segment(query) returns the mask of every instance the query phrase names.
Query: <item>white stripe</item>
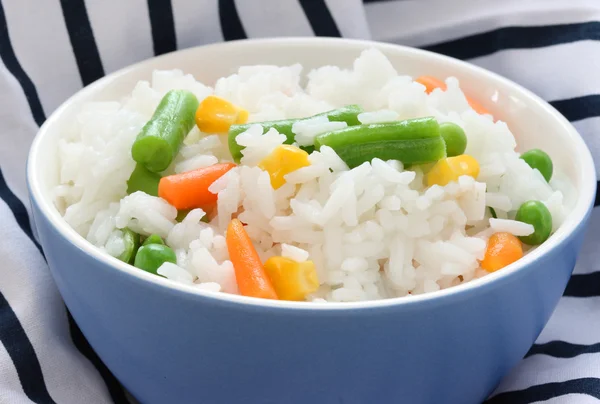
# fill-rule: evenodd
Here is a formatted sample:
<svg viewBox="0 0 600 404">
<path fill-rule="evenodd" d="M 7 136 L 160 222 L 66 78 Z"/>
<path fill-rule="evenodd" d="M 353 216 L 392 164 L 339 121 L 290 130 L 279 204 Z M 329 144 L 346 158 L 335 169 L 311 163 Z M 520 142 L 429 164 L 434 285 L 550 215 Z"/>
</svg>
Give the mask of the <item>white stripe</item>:
<svg viewBox="0 0 600 404">
<path fill-rule="evenodd" d="M 48 391 L 57 403 L 66 404 L 93 403 L 111 403 L 110 397 L 106 386 L 95 368 L 74 346 L 71 341 L 66 313 L 59 294 L 55 287 L 45 263 L 41 255 L 18 227 L 10 211 L 4 202 L 0 200 L 0 239 L 12 241 L 8 243 L 0 243 L 0 256 L 4 257 L 0 270 L 0 279 L 2 279 L 2 292 L 18 318 L 32 345 L 39 361 Z"/>
<path fill-rule="evenodd" d="M 82 87 L 82 83 L 78 69 L 64 21 L 61 8 L 58 2 L 42 2 L 35 0 L 3 1 L 10 38 L 16 55 L 22 67 L 34 83 L 38 91 L 43 108 L 47 116 L 67 98 Z"/>
<path fill-rule="evenodd" d="M 534 355 L 523 360 L 502 382 L 494 394 L 510 391 L 525 389 L 529 387 L 546 383 L 561 382 L 579 378 L 592 377 L 600 377 L 600 354 L 587 354 L 568 359 L 562 358 L 557 358 L 545 355 Z"/>
<path fill-rule="evenodd" d="M 600 306 L 600 297 L 577 298 L 573 297 L 563 297 L 560 301 L 556 309 L 547 325 L 538 338 L 537 343 L 544 343 L 557 340 L 561 340 L 569 343 L 587 345 L 600 342 L 600 321 L 598 321 L 598 314 Z"/>
<path fill-rule="evenodd" d="M 533 0 L 529 1 L 515 0 L 491 1 L 453 0 L 453 1 L 438 0 L 434 1 L 395 1 L 367 4 L 365 8 L 367 18 L 373 39 L 398 43 L 414 46 L 419 46 L 447 41 L 461 37 L 489 31 L 506 26 L 523 26 L 574 23 L 600 19 L 600 11 L 597 0 L 579 0 L 563 1 Z"/>
<path fill-rule="evenodd" d="M 247 35 L 250 38 L 281 36 L 314 36 L 313 31 L 307 18 L 302 8 L 297 0 L 281 0 L 277 1 L 270 1 L 268 6 L 258 7 L 256 2 L 248 1 L 236 1 L 237 11 Z"/>
<path fill-rule="evenodd" d="M 29 148 L 38 128 L 35 122 L 21 86 L 17 80 L 9 72 L 0 58 L 0 92 L 2 96 L 0 103 L 0 140 L 3 145 L 11 145 L 6 147 L 0 147 L 0 161 L 4 177 L 12 192 L 22 201 L 27 201 L 28 195 L 26 184 L 26 161 Z"/>
<path fill-rule="evenodd" d="M 325 1 L 340 32 L 343 37 L 349 38 L 370 39 L 371 35 L 367 21 L 362 0 L 325 0 Z"/>
<path fill-rule="evenodd" d="M 220 24 L 218 2 L 217 0 L 171 0 L 173 10 L 178 48 L 180 49 L 223 41 Z"/>
<path fill-rule="evenodd" d="M 546 100 L 559 100 L 600 93 L 600 81 L 598 77 L 597 67 L 600 66 L 600 42 L 594 41 L 581 41 L 540 48 L 505 50 L 494 54 L 470 60 L 470 62 L 493 71 L 523 85 Z"/>
<path fill-rule="evenodd" d="M 572 123 L 582 136 L 595 159 L 596 163 L 596 173 L 598 178 L 600 178 L 600 117 L 593 117 Z M 600 223 L 596 226 L 592 226 L 596 229 L 600 229 Z M 594 82 L 600 82 L 600 81 L 594 78 Z M 598 234 L 596 239 L 600 239 L 600 234 Z M 596 256 L 600 259 L 600 252 Z M 593 251 L 598 253 L 598 248 Z M 600 115 L 600 110 L 596 112 Z M 597 263 L 600 263 L 600 261 L 593 261 Z M 596 264 L 598 267 L 600 270 L 600 265 Z M 594 67 L 591 68 L 593 71 Z"/>
<path fill-rule="evenodd" d="M 22 386 L 12 360 L 9 355 L 4 346 L 0 343 L 0 403 L 13 404 L 34 404 L 25 394 L 22 388 Z"/>
<path fill-rule="evenodd" d="M 600 245 L 600 209 L 594 209 L 591 215 L 590 221 L 587 233 L 585 237 L 580 255 L 573 274 L 586 274 L 600 271 L 600 249 L 598 248 Z M 595 118 L 598 122 L 598 128 L 600 128 L 600 118 Z M 594 155 L 596 156 L 600 156 L 600 152 Z"/>
<path fill-rule="evenodd" d="M 598 399 L 584 394 L 580 394 L 574 393 L 576 394 L 569 394 L 543 401 L 544 404 L 575 404 L 573 403 L 582 404 L 598 404 Z M 542 403 L 542 401 L 537 401 L 530 404 Z"/>
<path fill-rule="evenodd" d="M 129 0 L 125 1 L 115 0 L 92 1 L 86 0 L 86 6 L 88 15 L 105 72 L 107 74 L 137 62 L 154 56 L 152 37 L 146 0 Z"/>
</svg>

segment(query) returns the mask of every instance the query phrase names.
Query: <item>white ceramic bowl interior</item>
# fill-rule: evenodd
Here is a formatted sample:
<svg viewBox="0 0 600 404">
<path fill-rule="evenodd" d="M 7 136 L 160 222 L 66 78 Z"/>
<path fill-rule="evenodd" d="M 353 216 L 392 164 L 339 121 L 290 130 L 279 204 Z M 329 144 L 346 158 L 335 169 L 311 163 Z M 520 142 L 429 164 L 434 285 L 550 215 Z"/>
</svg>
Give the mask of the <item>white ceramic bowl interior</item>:
<svg viewBox="0 0 600 404">
<path fill-rule="evenodd" d="M 313 68 L 325 65 L 349 67 L 362 50 L 373 47 L 382 51 L 400 73 L 413 76 L 430 75 L 442 78 L 453 76 L 458 78 L 465 93 L 476 99 L 498 119 L 506 122 L 517 139 L 519 151 L 541 146 L 552 157 L 556 171 L 565 175 L 574 187 L 569 194 L 573 207 L 564 224 L 549 240 L 530 254 L 507 268 L 466 284 L 432 293 L 411 297 L 356 303 L 303 303 L 265 300 L 225 294 L 209 294 L 213 298 L 248 304 L 305 309 L 342 309 L 365 308 L 397 304 L 413 304 L 467 291 L 473 288 L 488 286 L 525 269 L 532 262 L 563 241 L 584 218 L 595 196 L 596 177 L 592 157 L 581 137 L 567 120 L 548 104 L 527 90 L 491 72 L 451 58 L 411 48 L 365 41 L 316 38 L 288 38 L 232 42 L 184 50 L 148 60 L 111 74 L 78 92 L 57 109 L 41 128 L 32 146 L 28 164 L 28 179 L 33 198 L 37 200 L 42 211 L 56 228 L 73 244 L 93 257 L 127 274 L 185 293 L 207 293 L 139 270 L 101 252 L 73 230 L 63 219 L 53 204 L 52 189 L 58 182 L 57 141 L 86 101 L 116 101 L 129 94 L 139 80 L 150 80 L 154 69 L 180 69 L 206 84 L 213 85 L 218 78 L 232 74 L 241 65 L 266 64 L 285 65 L 300 63 L 304 66 L 304 74 Z"/>
</svg>

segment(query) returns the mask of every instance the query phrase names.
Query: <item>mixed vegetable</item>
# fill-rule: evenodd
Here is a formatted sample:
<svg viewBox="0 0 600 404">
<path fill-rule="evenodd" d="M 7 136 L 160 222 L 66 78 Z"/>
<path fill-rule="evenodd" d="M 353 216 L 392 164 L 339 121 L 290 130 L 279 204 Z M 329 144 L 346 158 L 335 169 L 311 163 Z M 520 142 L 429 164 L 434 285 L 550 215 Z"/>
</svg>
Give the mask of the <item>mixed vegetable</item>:
<svg viewBox="0 0 600 404">
<path fill-rule="evenodd" d="M 332 122 L 345 122 L 350 126 L 359 125 L 358 115 L 363 112 L 362 108 L 356 105 L 350 105 L 342 108 L 322 113 L 311 117 L 299 119 L 291 119 L 272 121 L 259 122 L 263 129 L 263 133 L 268 132 L 272 128 L 276 129 L 279 133 L 285 135 L 287 139 L 285 143 L 290 144 L 295 143 L 295 135 L 292 130 L 293 125 L 298 122 L 319 117 L 325 117 Z M 243 146 L 239 145 L 236 140 L 237 136 L 249 129 L 252 124 L 231 125 L 228 131 L 228 144 L 230 152 L 235 162 L 239 164 L 242 154 Z M 304 147 L 309 152 L 315 149 L 311 147 Z"/>
<path fill-rule="evenodd" d="M 209 212 L 216 204 L 218 196 L 208 190 L 211 184 L 235 167 L 241 161 L 243 147 L 237 143 L 237 137 L 249 129 L 248 111 L 216 96 L 208 96 L 200 103 L 192 92 L 174 89 L 164 96 L 151 118 L 138 135 L 130 151 L 137 164 L 128 181 L 128 193 L 139 191 L 162 198 L 177 209 L 179 222 L 192 209 L 201 208 Z M 427 117 L 382 123 L 362 124 L 358 117 L 363 111 L 359 105 L 350 105 L 307 118 L 260 122 L 264 133 L 273 128 L 286 136 L 285 144 L 277 147 L 257 165 L 269 174 L 272 186 L 276 190 L 286 183 L 286 175 L 310 164 L 309 153 L 325 146 L 331 147 L 350 168 L 377 158 L 384 160 L 399 160 L 405 165 L 428 164 L 424 180 L 428 186 L 443 186 L 464 176 L 478 177 L 480 168 L 478 160 L 467 154 L 467 136 L 459 125 L 449 122 L 439 123 L 432 117 Z M 298 262 L 283 256 L 271 257 L 263 264 L 242 224 L 238 219 L 232 219 L 227 229 L 226 243 L 230 259 L 233 265 L 239 290 L 242 295 L 271 299 L 301 300 L 318 289 L 319 283 L 314 263 L 310 261 Z M 523 257 L 523 244 L 536 245 L 543 243 L 550 235 L 552 228 L 552 218 L 546 206 L 541 201 L 527 201 L 518 208 L 515 220 L 533 225 L 534 232 L 528 236 L 516 237 L 509 233 L 498 232 L 490 236 L 481 267 L 490 272 L 498 270 Z M 227 134 L 229 147 L 234 163 L 220 163 L 207 167 L 172 175 L 161 174 L 170 166 L 194 123 L 204 133 Z M 122 231 L 125 248 L 119 259 L 153 274 L 165 263 L 177 263 L 176 254 L 159 235 L 153 234 L 145 238 L 125 227 Z M 296 145 L 295 141 L 294 124 L 318 117 L 333 122 L 346 122 L 345 128 L 316 135 L 313 144 Z M 547 181 L 551 180 L 553 169 L 552 161 L 546 153 L 538 149 L 526 151 L 521 157 L 528 165 L 540 172 Z M 437 88 L 445 90 L 445 83 L 433 77 L 424 76 L 415 80 L 423 85 L 428 93 Z M 472 108 L 481 115 L 490 113 L 472 99 L 466 98 Z M 496 212 L 490 207 L 490 215 L 496 219 Z"/>
</svg>

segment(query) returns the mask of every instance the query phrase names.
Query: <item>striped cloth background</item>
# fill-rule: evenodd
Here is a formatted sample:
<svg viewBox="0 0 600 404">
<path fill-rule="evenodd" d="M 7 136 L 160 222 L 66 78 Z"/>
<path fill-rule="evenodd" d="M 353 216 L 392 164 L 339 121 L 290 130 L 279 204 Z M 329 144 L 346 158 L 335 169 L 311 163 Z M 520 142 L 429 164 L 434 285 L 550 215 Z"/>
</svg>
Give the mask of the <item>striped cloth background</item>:
<svg viewBox="0 0 600 404">
<path fill-rule="evenodd" d="M 28 149 L 37 129 L 60 103 L 79 89 L 106 74 L 140 60 L 182 48 L 227 40 L 276 36 L 337 36 L 371 39 L 416 46 L 469 61 L 499 73 L 519 83 L 548 100 L 578 127 L 595 156 L 600 156 L 600 0 L 514 0 L 492 1 L 446 0 L 424 1 L 294 0 L 0 0 L 0 257 L 0 403 L 127 403 L 126 394 L 86 342 L 64 306 L 48 272 L 42 252 L 31 230 L 25 179 L 25 166 Z M 600 217 L 596 209 L 579 264 L 552 319 L 520 365 L 502 383 L 487 403 L 591 403 L 600 400 L 600 263 Z"/>
</svg>

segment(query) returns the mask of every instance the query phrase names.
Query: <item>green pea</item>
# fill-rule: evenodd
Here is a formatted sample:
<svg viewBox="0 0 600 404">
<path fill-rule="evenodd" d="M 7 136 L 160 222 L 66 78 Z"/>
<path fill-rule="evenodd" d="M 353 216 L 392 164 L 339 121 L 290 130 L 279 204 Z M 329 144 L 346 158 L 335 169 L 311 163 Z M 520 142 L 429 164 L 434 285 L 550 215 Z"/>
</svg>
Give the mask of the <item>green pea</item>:
<svg viewBox="0 0 600 404">
<path fill-rule="evenodd" d="M 122 229 L 122 235 L 125 249 L 122 254 L 117 258 L 122 261 L 128 263 L 132 263 L 134 259 L 137 250 L 138 250 L 140 243 L 140 235 L 127 228 Z"/>
<path fill-rule="evenodd" d="M 158 244 L 149 244 L 140 247 L 135 257 L 134 266 L 154 274 L 157 274 L 157 270 L 163 263 L 168 262 L 176 264 L 176 256 L 173 250 L 166 245 Z"/>
<path fill-rule="evenodd" d="M 550 181 L 553 173 L 553 164 L 551 159 L 548 154 L 543 151 L 539 149 L 532 149 L 522 154 L 520 158 L 524 160 L 531 168 L 538 169 L 543 176 L 547 180 L 545 181 Z"/>
<path fill-rule="evenodd" d="M 165 244 L 163 240 L 160 236 L 156 234 L 153 234 L 146 238 L 142 244 L 144 246 L 151 244 L 159 244 L 163 245 Z"/>
<path fill-rule="evenodd" d="M 541 201 L 527 201 L 521 205 L 516 215 L 516 220 L 522 222 L 530 224 L 534 227 L 534 233 L 528 236 L 523 236 L 519 237 L 522 242 L 529 245 L 538 245 L 547 240 L 551 233 L 552 229 L 552 217 L 547 207 Z"/>
<path fill-rule="evenodd" d="M 446 152 L 448 157 L 458 156 L 464 153 L 466 149 L 467 143 L 467 138 L 465 133 L 463 129 L 459 126 L 450 122 L 446 122 L 439 125 L 440 133 L 445 142 L 446 146 Z"/>
</svg>

